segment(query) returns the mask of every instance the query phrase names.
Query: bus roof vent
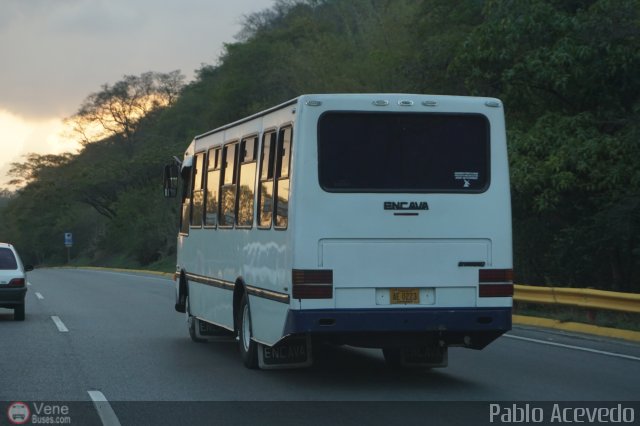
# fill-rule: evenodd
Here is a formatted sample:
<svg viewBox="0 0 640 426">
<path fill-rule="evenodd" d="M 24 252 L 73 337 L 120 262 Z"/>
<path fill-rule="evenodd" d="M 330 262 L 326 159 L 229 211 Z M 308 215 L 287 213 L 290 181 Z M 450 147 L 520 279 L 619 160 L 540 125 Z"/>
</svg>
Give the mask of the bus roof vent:
<svg viewBox="0 0 640 426">
<path fill-rule="evenodd" d="M 307 106 L 321 106 L 322 104 L 322 102 L 317 100 L 308 100 L 306 103 Z"/>
<path fill-rule="evenodd" d="M 380 99 L 382 100 L 377 100 L 373 101 L 373 105 L 376 106 L 387 106 L 389 105 L 389 101 L 388 100 L 384 100 Z"/>
<path fill-rule="evenodd" d="M 423 106 L 434 107 L 438 105 L 437 101 L 431 100 L 425 100 L 427 101 L 423 101 L 422 104 Z"/>
<path fill-rule="evenodd" d="M 413 106 L 414 102 L 410 100 L 399 100 L 398 103 L 399 106 Z"/>
<path fill-rule="evenodd" d="M 490 101 L 486 101 L 485 104 L 488 107 L 498 108 L 501 106 L 500 102 L 493 100 L 488 100 Z"/>
</svg>

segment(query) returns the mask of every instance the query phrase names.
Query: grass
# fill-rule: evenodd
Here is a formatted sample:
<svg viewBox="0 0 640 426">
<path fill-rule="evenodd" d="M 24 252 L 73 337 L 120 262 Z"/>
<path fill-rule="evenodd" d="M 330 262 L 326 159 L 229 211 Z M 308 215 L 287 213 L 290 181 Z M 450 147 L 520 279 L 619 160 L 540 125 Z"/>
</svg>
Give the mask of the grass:
<svg viewBox="0 0 640 426">
<path fill-rule="evenodd" d="M 87 257 L 80 257 L 72 258 L 70 263 L 54 263 L 43 265 L 39 267 L 52 266 L 60 266 L 83 267 L 89 266 L 121 269 L 144 270 L 159 272 L 173 273 L 176 269 L 176 261 L 175 256 L 163 258 L 150 264 L 142 265 L 135 260 L 123 255 L 103 257 L 97 259 L 91 259 Z"/>
<path fill-rule="evenodd" d="M 536 304 L 514 301 L 513 313 L 519 315 L 539 317 L 553 319 L 563 322 L 575 322 L 589 324 L 598 326 L 625 330 L 640 331 L 640 314 L 629 313 L 603 310 L 598 310 L 567 306 L 557 305 Z"/>
<path fill-rule="evenodd" d="M 176 272 L 176 261 L 175 257 L 169 257 L 161 259 L 160 260 L 145 266 L 144 269 L 146 269 L 154 271 L 172 273 Z"/>
</svg>

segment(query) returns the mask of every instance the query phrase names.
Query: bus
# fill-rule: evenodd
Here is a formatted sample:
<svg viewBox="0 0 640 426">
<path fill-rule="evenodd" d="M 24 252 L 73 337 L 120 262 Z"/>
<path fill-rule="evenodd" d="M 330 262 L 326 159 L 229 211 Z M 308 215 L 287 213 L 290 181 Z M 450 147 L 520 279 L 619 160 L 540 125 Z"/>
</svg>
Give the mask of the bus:
<svg viewBox="0 0 640 426">
<path fill-rule="evenodd" d="M 250 368 L 291 368 L 311 365 L 314 345 L 333 344 L 380 349 L 389 365 L 440 367 L 448 365 L 448 347 L 482 349 L 510 329 L 513 289 L 510 189 L 503 103 L 493 98 L 408 94 L 315 94 L 302 96 L 195 137 L 182 157 L 165 167 L 164 191 L 167 197 L 181 196 L 181 216 L 177 241 L 176 310 L 186 315 L 190 335 L 195 341 L 214 340 L 226 335 L 236 339 L 243 363 Z"/>
</svg>

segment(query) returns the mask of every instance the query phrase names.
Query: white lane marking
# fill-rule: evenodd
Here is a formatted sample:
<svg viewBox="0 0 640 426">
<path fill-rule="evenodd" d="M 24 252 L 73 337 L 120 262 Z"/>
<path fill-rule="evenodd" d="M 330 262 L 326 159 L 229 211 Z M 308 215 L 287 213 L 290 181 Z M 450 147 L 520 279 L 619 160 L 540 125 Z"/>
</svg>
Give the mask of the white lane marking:
<svg viewBox="0 0 640 426">
<path fill-rule="evenodd" d="M 537 339 L 529 338 L 507 334 L 503 336 L 509 338 L 552 346 L 581 351 L 603 355 L 637 361 L 640 361 L 640 357 L 631 356 L 617 353 L 598 350 L 576 346 L 546 341 Z"/>
<path fill-rule="evenodd" d="M 95 391 L 88 391 L 89 396 L 92 400 L 100 418 L 104 426 L 119 426 L 121 425 L 114 411 L 110 405 L 108 401 L 102 392 L 93 390 Z"/>
<path fill-rule="evenodd" d="M 27 282 L 27 285 L 29 286 L 33 285 L 29 282 Z"/>
<path fill-rule="evenodd" d="M 41 293 L 37 292 L 36 291 L 35 295 L 38 299 L 43 300 L 44 298 Z"/>
<path fill-rule="evenodd" d="M 51 318 L 57 327 L 60 332 L 67 332 L 69 331 L 65 325 L 58 316 L 51 316 Z"/>
</svg>

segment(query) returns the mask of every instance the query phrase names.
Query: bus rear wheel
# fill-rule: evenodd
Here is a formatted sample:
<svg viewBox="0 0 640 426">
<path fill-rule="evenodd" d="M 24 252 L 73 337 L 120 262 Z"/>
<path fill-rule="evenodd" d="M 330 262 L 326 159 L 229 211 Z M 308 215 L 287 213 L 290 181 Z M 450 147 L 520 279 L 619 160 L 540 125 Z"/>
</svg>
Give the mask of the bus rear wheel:
<svg viewBox="0 0 640 426">
<path fill-rule="evenodd" d="M 239 342 L 239 349 L 242 360 L 244 364 L 247 368 L 254 369 L 258 367 L 258 346 L 256 342 L 252 340 L 252 329 L 250 308 L 249 306 L 247 294 L 245 292 L 242 297 L 237 315 L 238 332 Z"/>
</svg>

